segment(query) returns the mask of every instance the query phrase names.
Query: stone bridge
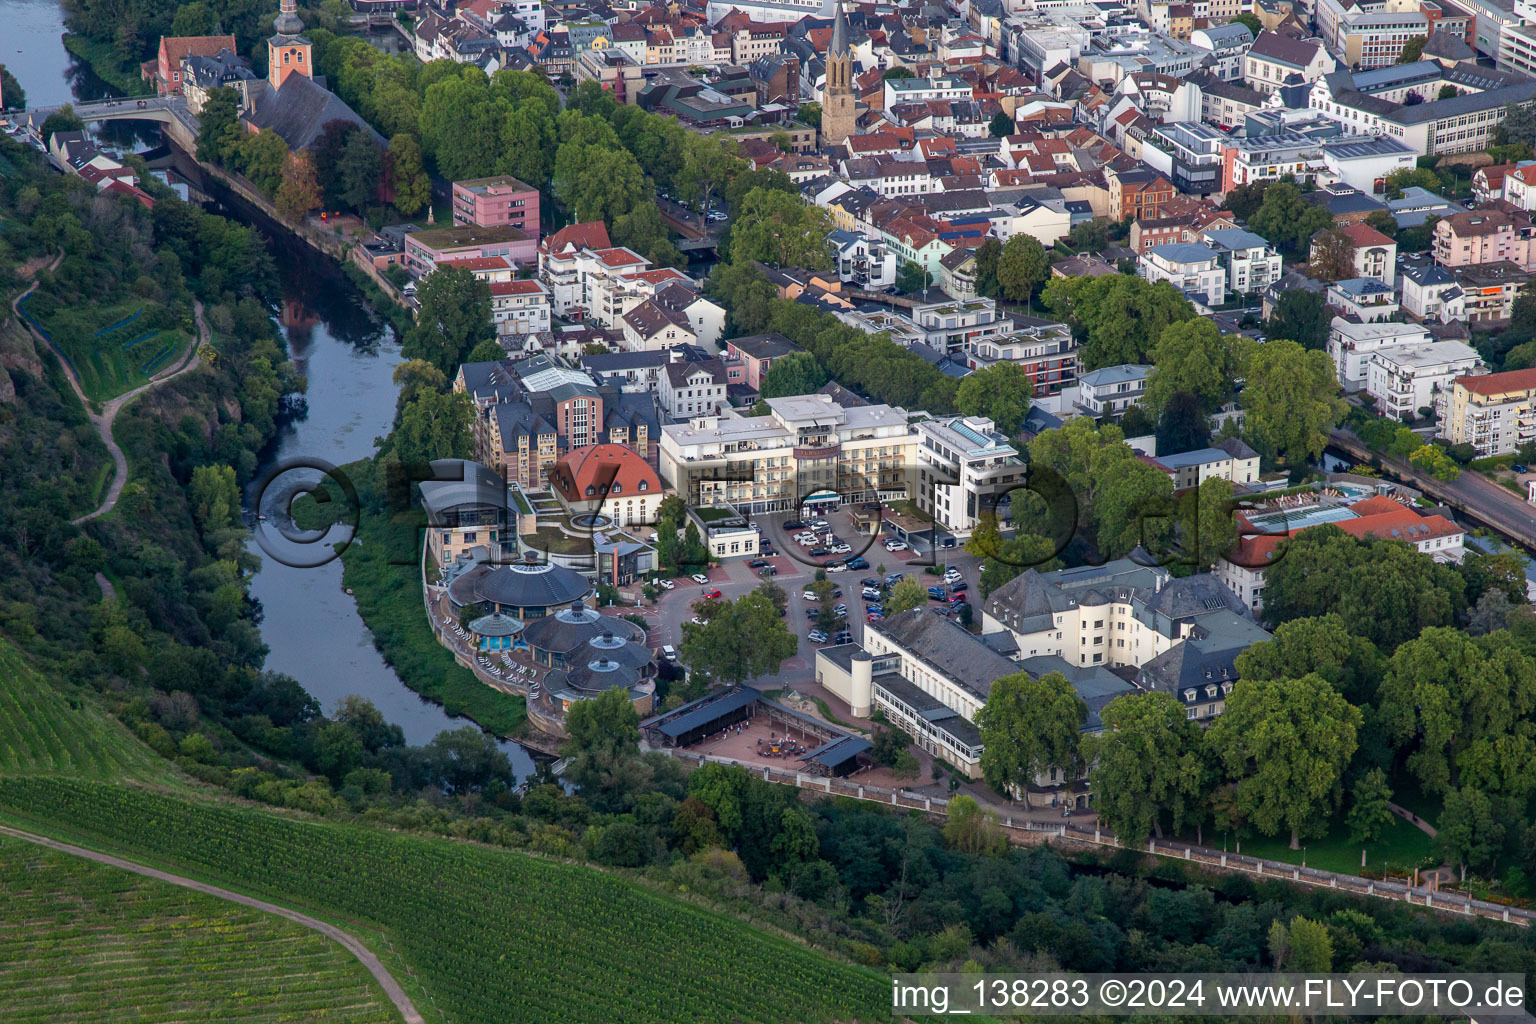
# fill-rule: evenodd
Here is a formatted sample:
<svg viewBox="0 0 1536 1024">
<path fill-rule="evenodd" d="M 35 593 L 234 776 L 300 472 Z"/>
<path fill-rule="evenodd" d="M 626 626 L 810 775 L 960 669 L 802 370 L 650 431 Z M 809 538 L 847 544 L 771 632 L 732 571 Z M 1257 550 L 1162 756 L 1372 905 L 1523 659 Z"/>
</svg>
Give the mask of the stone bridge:
<svg viewBox="0 0 1536 1024">
<path fill-rule="evenodd" d="M 199 133 L 199 120 L 189 109 L 184 97 L 145 97 L 112 99 L 70 105 L 76 115 L 88 124 L 117 120 L 142 120 L 155 121 L 164 125 L 168 134 L 185 148 L 192 148 Z M 49 116 L 59 111 L 61 106 L 51 106 L 30 108 L 17 114 L 15 119 L 36 133 Z"/>
</svg>

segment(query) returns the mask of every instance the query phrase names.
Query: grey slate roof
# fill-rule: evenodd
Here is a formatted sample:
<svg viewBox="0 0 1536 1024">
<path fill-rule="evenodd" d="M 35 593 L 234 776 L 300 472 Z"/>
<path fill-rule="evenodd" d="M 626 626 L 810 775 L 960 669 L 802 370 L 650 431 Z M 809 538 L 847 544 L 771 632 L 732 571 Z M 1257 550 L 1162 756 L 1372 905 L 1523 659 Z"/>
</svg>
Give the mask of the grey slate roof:
<svg viewBox="0 0 1536 1024">
<path fill-rule="evenodd" d="M 449 510 L 466 505 L 477 505 L 505 509 L 507 505 L 507 484 L 499 475 L 481 463 L 462 459 L 433 460 L 431 467 L 435 479 L 424 481 L 419 484 L 423 504 L 426 509 L 429 523 L 439 526 Z"/>
<path fill-rule="evenodd" d="M 480 565 L 462 574 L 449 585 L 449 595 L 452 602 L 459 607 L 486 602 L 515 608 L 546 608 L 566 606 L 591 594 L 591 585 L 584 576 L 574 570 L 547 563 L 532 565 Z"/>
<path fill-rule="evenodd" d="M 245 117 L 257 128 L 272 130 L 287 142 L 291 150 L 309 149 L 317 142 L 326 124 L 338 120 L 354 124 L 367 132 L 381 148 L 388 142 L 336 95 L 303 75 L 290 74 L 276 91 L 265 81 L 251 90 L 252 104 Z"/>
<path fill-rule="evenodd" d="M 935 615 L 926 607 L 902 612 L 881 622 L 872 623 L 867 627 L 887 636 L 939 673 L 951 679 L 978 699 L 984 702 L 996 678 L 1018 673 L 1020 667 L 1010 659 L 994 651 L 950 618 Z"/>
</svg>

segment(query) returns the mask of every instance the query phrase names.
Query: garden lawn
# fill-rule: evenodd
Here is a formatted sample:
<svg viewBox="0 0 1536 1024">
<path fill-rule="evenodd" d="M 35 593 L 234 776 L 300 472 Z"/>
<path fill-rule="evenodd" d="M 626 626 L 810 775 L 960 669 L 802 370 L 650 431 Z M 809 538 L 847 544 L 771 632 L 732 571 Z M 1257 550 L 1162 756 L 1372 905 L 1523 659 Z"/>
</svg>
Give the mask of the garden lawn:
<svg viewBox="0 0 1536 1024">
<path fill-rule="evenodd" d="M 1287 836 L 1244 839 L 1241 853 L 1279 862 L 1301 865 L 1304 856 L 1306 866 L 1357 876 L 1361 870 L 1361 847 L 1350 841 L 1347 827 L 1340 814 L 1326 837 L 1305 841 L 1306 851 L 1290 851 Z M 1376 843 L 1368 846 L 1367 870 L 1379 872 L 1389 868 L 1396 874 L 1411 873 L 1413 868 L 1435 858 L 1433 840 L 1417 827 L 1401 819 L 1395 818 L 1393 824 Z M 1212 836 L 1207 833 L 1208 846 Z"/>
</svg>

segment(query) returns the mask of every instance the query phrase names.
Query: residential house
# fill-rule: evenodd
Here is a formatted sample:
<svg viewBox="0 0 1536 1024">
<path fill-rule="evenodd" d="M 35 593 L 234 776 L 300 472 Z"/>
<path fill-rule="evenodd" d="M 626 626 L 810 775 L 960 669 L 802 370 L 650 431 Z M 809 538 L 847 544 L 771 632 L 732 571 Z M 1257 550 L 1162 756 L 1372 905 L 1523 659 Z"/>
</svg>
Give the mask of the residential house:
<svg viewBox="0 0 1536 1024">
<path fill-rule="evenodd" d="M 1139 402 L 1145 391 L 1152 367 L 1139 364 L 1119 364 L 1084 373 L 1079 378 L 1079 403 L 1096 418 L 1117 417 Z"/>
<path fill-rule="evenodd" d="M 1326 304 L 1346 317 L 1353 316 L 1364 322 L 1371 322 L 1390 319 L 1400 308 L 1393 288 L 1373 278 L 1352 278 L 1334 282 L 1327 287 Z"/>
<path fill-rule="evenodd" d="M 1045 319 L 1016 314 L 1011 317 L 1012 329 L 999 334 L 981 336 L 966 342 L 964 352 L 965 363 L 972 370 L 984 369 L 1000 362 L 1008 362 L 1019 366 L 1030 380 L 1036 395 L 1052 395 L 1072 386 L 1077 379 L 1079 366 L 1077 341 L 1068 325 Z"/>
<path fill-rule="evenodd" d="M 1204 241 L 1216 253 L 1225 272 L 1227 290 L 1239 294 L 1260 293 L 1280 278 L 1282 271 L 1282 258 L 1264 238 L 1246 230 L 1234 228 L 1205 230 Z"/>
<path fill-rule="evenodd" d="M 805 351 L 781 334 L 769 333 L 735 338 L 725 341 L 727 359 L 743 363 L 745 370 L 745 382 L 753 391 L 761 391 L 763 378 L 774 362 L 789 354 Z"/>
<path fill-rule="evenodd" d="M 557 461 L 549 476 L 549 485 L 568 514 L 600 514 L 611 518 L 620 527 L 656 523 L 664 491 L 654 468 L 633 450 L 621 444 L 595 444 L 573 449 Z"/>
<path fill-rule="evenodd" d="M 1496 208 L 1454 214 L 1436 222 L 1433 232 L 1433 254 L 1437 263 L 1452 268 L 1502 261 L 1508 261 L 1528 270 L 1536 265 L 1531 253 L 1533 234 L 1528 218 L 1517 219 L 1513 214 Z"/>
<path fill-rule="evenodd" d="M 222 51 L 238 52 L 238 43 L 233 35 L 182 36 L 161 36 L 156 58 L 141 65 L 141 78 L 154 85 L 159 96 L 180 95 L 183 91 L 183 61 L 189 57 L 214 57 Z"/>
<path fill-rule="evenodd" d="M 918 421 L 917 470 L 913 496 L 918 509 L 931 519 L 946 538 L 961 539 L 968 537 L 984 513 L 996 512 L 1003 521 L 1009 519 L 1006 501 L 999 510 L 998 499 L 1023 483 L 1027 470 L 1018 450 L 995 426 L 992 420 L 982 417 L 946 417 Z"/>
<path fill-rule="evenodd" d="M 1435 263 L 1426 261 L 1400 268 L 1400 284 L 1403 309 L 1418 320 L 1451 323 L 1465 318 L 1465 296 L 1460 284 L 1451 272 Z"/>
<path fill-rule="evenodd" d="M 1441 392 L 1449 389 L 1453 380 L 1477 372 L 1483 366 L 1476 351 L 1462 342 L 1442 341 L 1427 344 L 1391 346 L 1374 352 L 1367 363 L 1366 393 L 1374 400 L 1378 414 L 1401 421 L 1410 419 L 1432 411 Z"/>
<path fill-rule="evenodd" d="M 527 335 L 551 330 L 551 305 L 549 289 L 537 280 L 492 281 L 488 286 L 491 294 L 492 316 L 499 335 Z"/>
<path fill-rule="evenodd" d="M 1428 345 L 1433 340 L 1429 331 L 1417 325 L 1383 322 L 1361 323 L 1335 316 L 1331 322 L 1327 346 L 1328 354 L 1335 364 L 1340 385 L 1347 392 L 1357 392 L 1365 389 L 1369 363 L 1376 352 L 1403 347 Z"/>
<path fill-rule="evenodd" d="M 1459 378 L 1440 394 L 1436 404 L 1441 436 L 1455 444 L 1471 444 L 1478 458 L 1508 454 L 1536 439 L 1536 369 L 1526 369 Z"/>
<path fill-rule="evenodd" d="M 685 421 L 698 416 L 713 415 L 729 405 L 727 394 L 728 381 L 725 368 L 719 359 L 712 358 L 700 361 L 674 361 L 666 364 L 659 379 L 658 399 L 664 414 L 672 421 Z"/>
<path fill-rule="evenodd" d="M 1165 281 L 1184 294 L 1205 305 L 1214 306 L 1222 302 L 1226 289 L 1227 273 L 1221 264 L 1220 254 L 1208 246 L 1192 243 L 1178 243 L 1153 247 L 1138 258 L 1138 274 L 1151 283 Z"/>
<path fill-rule="evenodd" d="M 1227 438 L 1210 447 L 1187 452 L 1160 454 L 1155 457 L 1143 457 L 1149 464 L 1168 472 L 1176 490 L 1195 488 L 1212 479 L 1224 480 L 1241 489 L 1256 483 L 1259 479 L 1260 461 L 1259 454 L 1238 438 Z"/>
<path fill-rule="evenodd" d="M 1110 221 L 1123 221 L 1126 217 L 1155 219 L 1178 192 L 1169 179 L 1150 168 L 1140 167 L 1122 171 L 1110 165 L 1104 169 L 1104 177 L 1110 193 L 1109 217 Z"/>
</svg>

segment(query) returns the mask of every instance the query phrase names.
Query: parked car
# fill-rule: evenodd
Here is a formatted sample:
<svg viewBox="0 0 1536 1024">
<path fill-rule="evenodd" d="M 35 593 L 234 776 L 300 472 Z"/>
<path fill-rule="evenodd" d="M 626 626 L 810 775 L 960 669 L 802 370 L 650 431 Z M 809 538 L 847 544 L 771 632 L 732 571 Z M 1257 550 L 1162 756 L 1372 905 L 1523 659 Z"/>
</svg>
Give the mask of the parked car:
<svg viewBox="0 0 1536 1024">
<path fill-rule="evenodd" d="M 883 604 L 876 602 L 866 605 L 866 611 L 878 613 L 883 615 Z"/>
<path fill-rule="evenodd" d="M 894 540 L 888 540 L 883 543 L 887 551 L 892 552 L 907 550 L 908 546 L 906 543 Z"/>
<path fill-rule="evenodd" d="M 829 523 L 823 519 L 815 519 L 808 524 L 810 529 L 821 531 L 825 530 L 829 528 Z"/>
<path fill-rule="evenodd" d="M 930 586 L 927 591 L 930 600 L 946 600 L 948 596 L 945 586 Z"/>
<path fill-rule="evenodd" d="M 703 626 L 708 624 L 708 620 L 698 616 L 693 616 L 690 621 L 694 624 Z"/>
<path fill-rule="evenodd" d="M 836 543 L 831 548 L 832 553 L 837 554 L 849 554 L 852 550 L 851 546 L 845 543 Z"/>
<path fill-rule="evenodd" d="M 847 567 L 845 564 L 838 562 L 827 563 L 824 570 L 829 573 L 838 573 L 846 571 Z"/>
<path fill-rule="evenodd" d="M 864 570 L 869 568 L 869 564 L 867 560 L 861 556 L 851 559 L 846 563 L 848 568 L 852 570 Z"/>
<path fill-rule="evenodd" d="M 807 608 L 805 611 L 807 618 L 813 620 L 819 617 L 819 609 L 815 608 Z"/>
<path fill-rule="evenodd" d="M 791 530 L 799 530 L 805 528 L 805 524 L 803 521 L 795 520 L 790 520 L 783 523 L 782 526 L 786 531 Z"/>
<path fill-rule="evenodd" d="M 883 581 L 878 577 L 867 577 L 860 580 L 860 586 L 867 588 L 879 588 Z"/>
<path fill-rule="evenodd" d="M 848 609 L 846 604 L 839 603 L 833 607 L 833 614 L 837 616 L 846 616 Z"/>
<path fill-rule="evenodd" d="M 951 609 L 946 605 L 942 605 L 938 606 L 931 606 L 934 613 L 944 617 L 949 617 L 951 614 Z"/>
<path fill-rule="evenodd" d="M 835 634 L 832 638 L 832 643 L 837 644 L 846 644 L 854 642 L 851 632 L 846 629 Z"/>
<path fill-rule="evenodd" d="M 819 558 L 828 556 L 832 553 L 829 549 L 818 547 L 810 550 L 808 553 L 811 557 Z"/>
<path fill-rule="evenodd" d="M 755 559 L 748 562 L 749 567 L 754 569 L 761 568 L 769 564 L 765 559 Z"/>
<path fill-rule="evenodd" d="M 904 573 L 894 573 L 886 577 L 885 582 L 886 586 L 892 586 L 904 579 Z"/>
<path fill-rule="evenodd" d="M 707 585 L 710 581 L 708 576 L 703 574 L 693 574 L 690 578 L 695 582 L 701 585 Z"/>
<path fill-rule="evenodd" d="M 718 599 L 722 597 L 722 592 L 718 589 L 711 589 L 704 594 L 704 599 Z"/>
<path fill-rule="evenodd" d="M 883 621 L 884 616 L 882 612 L 871 611 L 867 613 L 866 617 L 868 622 L 876 622 Z"/>
<path fill-rule="evenodd" d="M 763 576 L 775 576 L 778 574 L 778 570 L 771 566 L 758 570 L 758 575 Z"/>
<path fill-rule="evenodd" d="M 676 649 L 671 645 L 663 645 L 660 650 L 661 655 L 664 660 L 677 662 L 678 656 Z"/>
<path fill-rule="evenodd" d="M 944 572 L 944 579 L 948 582 L 952 583 L 961 580 L 963 577 L 959 570 L 951 567 Z"/>
<path fill-rule="evenodd" d="M 814 591 L 810 589 L 805 589 L 802 594 L 803 601 L 811 602 L 817 600 L 817 596 Z"/>
<path fill-rule="evenodd" d="M 956 594 L 964 592 L 968 589 L 968 584 L 963 580 L 953 584 L 950 588 L 951 594 Z"/>
<path fill-rule="evenodd" d="M 878 589 L 866 586 L 861 590 L 861 596 L 866 600 L 877 600 L 882 596 L 882 592 Z"/>
<path fill-rule="evenodd" d="M 823 643 L 827 642 L 828 638 L 827 634 L 820 630 L 812 630 L 807 634 L 807 638 L 814 643 Z"/>
<path fill-rule="evenodd" d="M 664 590 L 669 591 L 675 589 L 675 583 L 670 579 L 661 578 L 656 581 L 657 585 Z"/>
</svg>

